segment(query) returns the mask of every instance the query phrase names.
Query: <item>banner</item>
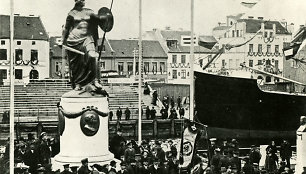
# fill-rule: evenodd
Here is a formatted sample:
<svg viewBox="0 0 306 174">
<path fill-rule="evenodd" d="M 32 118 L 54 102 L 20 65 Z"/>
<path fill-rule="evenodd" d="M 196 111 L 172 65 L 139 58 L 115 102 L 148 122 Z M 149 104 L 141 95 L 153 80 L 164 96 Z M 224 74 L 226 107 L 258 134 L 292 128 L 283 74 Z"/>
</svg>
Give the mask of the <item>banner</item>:
<svg viewBox="0 0 306 174">
<path fill-rule="evenodd" d="M 181 139 L 180 157 L 181 166 L 179 167 L 186 168 L 191 163 L 195 148 L 195 142 L 198 132 L 197 134 L 197 129 L 194 127 L 188 127 L 190 126 L 186 127 L 183 133 L 182 140 Z"/>
</svg>

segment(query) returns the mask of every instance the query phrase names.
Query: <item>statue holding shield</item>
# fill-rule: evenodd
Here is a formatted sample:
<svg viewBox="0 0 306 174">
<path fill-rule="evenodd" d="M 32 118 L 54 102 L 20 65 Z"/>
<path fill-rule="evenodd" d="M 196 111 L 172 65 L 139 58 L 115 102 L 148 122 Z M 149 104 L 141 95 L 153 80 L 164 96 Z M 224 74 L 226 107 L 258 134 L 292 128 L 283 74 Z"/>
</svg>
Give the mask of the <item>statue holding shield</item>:
<svg viewBox="0 0 306 174">
<path fill-rule="evenodd" d="M 72 84 L 72 88 L 76 90 L 83 90 L 88 92 L 92 92 L 101 93 L 98 91 L 102 91 L 102 86 L 100 83 L 100 68 L 98 63 L 99 59 L 99 54 L 96 50 L 97 46 L 98 34 L 98 27 L 99 25 L 103 31 L 107 32 L 111 30 L 113 25 L 113 16 L 111 12 L 108 8 L 104 7 L 99 10 L 98 14 L 95 14 L 93 10 L 86 8 L 84 8 L 85 4 L 85 0 L 75 0 L 75 5 L 73 9 L 69 12 L 67 17 L 63 32 L 63 46 L 66 50 L 69 64 L 70 78 Z"/>
</svg>

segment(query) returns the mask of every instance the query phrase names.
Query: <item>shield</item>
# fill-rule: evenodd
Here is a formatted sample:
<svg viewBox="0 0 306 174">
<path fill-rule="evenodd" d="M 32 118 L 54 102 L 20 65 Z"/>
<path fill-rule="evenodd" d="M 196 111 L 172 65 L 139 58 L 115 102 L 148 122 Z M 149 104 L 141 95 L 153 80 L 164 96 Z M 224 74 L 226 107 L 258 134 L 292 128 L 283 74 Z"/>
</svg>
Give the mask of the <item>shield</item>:
<svg viewBox="0 0 306 174">
<path fill-rule="evenodd" d="M 106 16 L 106 19 L 104 20 L 99 21 L 99 24 L 98 24 L 100 27 L 104 32 L 108 32 L 112 30 L 114 24 L 114 20 L 111 10 L 105 7 L 101 7 L 103 8 L 100 8 L 98 12 L 98 16 L 102 16 L 102 17 Z"/>
</svg>

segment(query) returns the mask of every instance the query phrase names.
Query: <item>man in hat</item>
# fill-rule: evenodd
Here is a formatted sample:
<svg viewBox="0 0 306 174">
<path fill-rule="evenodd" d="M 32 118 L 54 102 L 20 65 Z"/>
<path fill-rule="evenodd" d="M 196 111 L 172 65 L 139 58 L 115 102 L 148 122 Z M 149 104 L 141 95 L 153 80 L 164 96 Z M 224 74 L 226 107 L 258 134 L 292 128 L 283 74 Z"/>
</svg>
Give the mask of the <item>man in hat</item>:
<svg viewBox="0 0 306 174">
<path fill-rule="evenodd" d="M 209 139 L 210 143 L 208 150 L 208 164 L 210 167 L 210 162 L 212 158 L 212 156 L 213 156 L 215 152 L 214 152 L 217 147 L 216 144 L 216 140 L 218 139 L 215 138 L 211 138 Z"/>
<path fill-rule="evenodd" d="M 131 159 L 130 161 L 130 165 L 128 165 L 127 170 L 129 174 L 138 174 L 139 173 L 139 169 L 137 165 L 136 164 L 136 160 L 135 159 Z"/>
<path fill-rule="evenodd" d="M 29 146 L 29 150 L 27 150 L 25 154 L 25 158 L 24 163 L 29 166 L 29 172 L 33 174 L 36 173 L 38 161 L 38 158 L 39 156 L 34 143 L 31 143 Z"/>
<path fill-rule="evenodd" d="M 221 152 L 220 148 L 216 148 L 215 150 L 215 154 L 213 155 L 211 159 L 210 164 L 212 167 L 214 171 L 214 172 L 219 173 L 221 169 L 221 163 L 222 165 L 221 160 Z"/>
<path fill-rule="evenodd" d="M 117 174 L 116 167 L 116 163 L 113 159 L 110 163 L 110 167 L 111 167 L 108 174 Z"/>
<path fill-rule="evenodd" d="M 261 155 L 258 149 L 255 145 L 252 145 L 251 148 L 249 158 L 250 158 L 250 162 L 251 164 L 256 163 L 260 164 L 259 163 L 261 158 Z"/>
<path fill-rule="evenodd" d="M 119 108 L 116 113 L 117 119 L 118 120 L 120 121 L 122 116 L 122 111 L 120 107 Z"/>
<path fill-rule="evenodd" d="M 125 162 L 130 163 L 131 160 L 135 159 L 135 148 L 134 150 L 132 142 L 129 142 L 127 145 L 127 149 L 125 150 L 124 155 Z"/>
<path fill-rule="evenodd" d="M 153 158 L 158 158 L 162 164 L 165 160 L 165 158 L 166 156 L 164 151 L 161 147 L 161 143 L 157 141 L 155 144 L 155 148 L 154 146 L 153 151 L 155 152 Z"/>
<path fill-rule="evenodd" d="M 42 132 L 40 136 L 40 144 L 38 146 L 39 162 L 39 163 L 43 165 L 50 164 L 51 160 L 51 152 L 50 147 L 48 143 L 48 138 L 46 132 Z"/>
<path fill-rule="evenodd" d="M 245 174 L 253 174 L 253 167 L 250 163 L 249 157 L 247 157 L 243 158 L 244 167 L 243 165 L 242 169 L 242 172 Z"/>
<path fill-rule="evenodd" d="M 78 173 L 79 174 L 90 174 L 91 172 L 91 171 L 88 167 L 88 158 L 83 159 L 81 160 L 82 166 L 79 168 Z"/>
<path fill-rule="evenodd" d="M 240 173 L 241 169 L 241 160 L 239 158 L 239 153 L 238 151 L 234 151 L 233 153 L 233 157 L 230 158 L 230 165 L 231 167 L 235 166 L 238 173 Z"/>
<path fill-rule="evenodd" d="M 290 169 L 290 159 L 292 155 L 292 151 L 291 146 L 287 140 L 283 140 L 283 143 L 281 144 L 280 151 L 280 156 L 282 160 L 282 161 L 286 161 L 286 167 L 289 167 Z"/>
<path fill-rule="evenodd" d="M 117 130 L 117 134 L 112 138 L 110 142 L 109 147 L 110 152 L 112 152 L 114 154 L 115 158 L 120 159 L 121 156 L 124 155 L 124 147 L 126 143 L 126 141 L 122 136 L 122 130 L 120 128 Z"/>
<path fill-rule="evenodd" d="M 173 141 L 171 140 L 168 141 L 170 148 L 171 156 L 173 156 L 173 158 L 177 158 L 177 152 L 178 154 L 177 149 L 173 144 Z"/>
<path fill-rule="evenodd" d="M 37 174 L 44 174 L 45 172 L 45 168 L 42 166 L 41 166 L 37 168 Z"/>
<path fill-rule="evenodd" d="M 70 168 L 72 172 L 72 174 L 77 174 L 78 168 L 78 166 L 71 166 Z"/>
<path fill-rule="evenodd" d="M 128 174 L 127 167 L 126 168 L 126 164 L 123 160 L 120 164 L 120 166 L 121 170 L 117 173 L 120 174 Z"/>
<path fill-rule="evenodd" d="M 149 173 L 152 174 L 158 174 L 162 173 L 161 169 L 160 168 L 160 162 L 158 158 L 154 158 L 153 160 L 153 164 L 149 169 Z"/>
<path fill-rule="evenodd" d="M 72 172 L 68 169 L 70 169 L 69 166 L 69 164 L 65 164 L 63 165 L 64 169 L 61 173 L 62 174 L 72 174 Z"/>
</svg>

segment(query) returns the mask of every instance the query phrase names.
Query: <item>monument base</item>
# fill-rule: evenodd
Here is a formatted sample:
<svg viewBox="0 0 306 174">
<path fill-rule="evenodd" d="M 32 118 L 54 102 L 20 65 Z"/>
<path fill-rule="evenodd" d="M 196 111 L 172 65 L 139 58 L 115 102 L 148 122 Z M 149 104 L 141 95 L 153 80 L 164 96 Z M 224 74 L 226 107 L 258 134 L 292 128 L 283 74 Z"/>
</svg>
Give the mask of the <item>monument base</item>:
<svg viewBox="0 0 306 174">
<path fill-rule="evenodd" d="M 62 96 L 59 108 L 59 121 L 60 143 L 60 153 L 54 157 L 52 164 L 53 164 L 53 169 L 63 169 L 63 164 L 70 164 L 70 166 L 81 166 L 81 160 L 88 157 L 89 165 L 98 164 L 100 165 L 109 164 L 111 160 L 114 160 L 114 155 L 109 150 L 109 146 L 108 141 L 109 137 L 108 132 L 108 98 L 102 95 L 92 95 L 87 92 L 81 93 L 78 91 L 70 91 Z"/>
</svg>

